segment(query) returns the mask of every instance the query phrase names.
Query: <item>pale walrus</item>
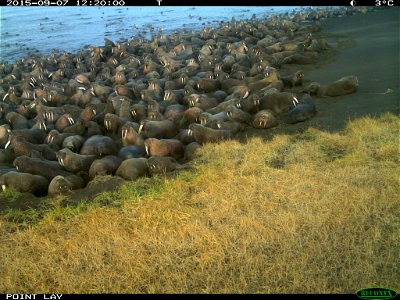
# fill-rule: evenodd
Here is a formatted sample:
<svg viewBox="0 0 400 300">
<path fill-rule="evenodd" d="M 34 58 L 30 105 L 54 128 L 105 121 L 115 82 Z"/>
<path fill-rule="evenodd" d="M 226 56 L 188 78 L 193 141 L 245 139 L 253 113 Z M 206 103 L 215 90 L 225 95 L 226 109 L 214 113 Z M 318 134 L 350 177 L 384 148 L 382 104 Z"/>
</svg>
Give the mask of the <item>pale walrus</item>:
<svg viewBox="0 0 400 300">
<path fill-rule="evenodd" d="M 357 90 L 358 84 L 358 80 L 356 76 L 353 75 L 349 76 L 343 77 L 336 81 L 327 85 L 321 85 L 316 82 L 309 83 L 311 84 L 302 91 L 316 95 L 319 97 L 332 97 L 344 95 L 348 94 L 353 93 Z"/>
</svg>

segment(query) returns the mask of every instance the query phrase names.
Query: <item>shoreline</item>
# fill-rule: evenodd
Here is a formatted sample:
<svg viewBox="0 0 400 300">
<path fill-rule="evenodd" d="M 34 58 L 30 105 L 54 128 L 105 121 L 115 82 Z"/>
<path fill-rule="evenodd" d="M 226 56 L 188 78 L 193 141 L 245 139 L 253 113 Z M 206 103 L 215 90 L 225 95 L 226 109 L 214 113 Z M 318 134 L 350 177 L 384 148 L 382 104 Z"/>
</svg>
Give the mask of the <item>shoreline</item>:
<svg viewBox="0 0 400 300">
<path fill-rule="evenodd" d="M 82 23 L 81 25 L 86 34 L 96 35 L 98 33 L 91 28 L 100 21 L 103 24 L 99 26 L 100 31 L 104 31 L 102 38 L 107 38 L 117 42 L 125 43 L 135 35 L 139 38 L 144 38 L 147 42 L 151 42 L 157 31 L 162 29 L 165 22 L 162 18 L 171 11 L 169 10 L 154 13 L 154 21 L 150 20 L 146 14 L 143 16 L 146 21 L 142 21 L 141 26 L 121 19 L 122 7 L 114 7 L 115 13 L 107 19 L 103 16 L 96 18 L 96 14 L 86 16 L 84 12 L 77 12 L 64 16 L 64 18 L 76 18 L 77 24 Z M 77 48 L 75 44 L 70 50 L 55 47 L 45 50 L 41 47 L 35 48 L 35 41 L 29 37 L 21 41 L 18 37 L 9 40 L 5 38 L 1 43 L 10 45 L 14 44 L 24 48 L 23 53 L 18 57 L 7 55 L 7 51 L 3 50 L 7 59 L 1 58 L 0 63 L 12 64 L 16 61 L 33 57 L 48 56 L 54 53 L 58 55 L 65 52 L 76 55 L 85 51 L 91 47 L 103 46 L 100 43 L 96 45 L 89 41 Z M 54 45 L 56 41 L 60 44 L 71 43 L 71 38 L 74 34 L 74 29 L 70 28 L 71 24 L 65 23 L 52 18 L 51 10 L 46 17 L 39 18 L 39 23 L 32 22 L 31 26 L 42 39 L 50 39 Z M 216 29 L 220 28 L 222 24 L 229 24 L 231 20 L 220 20 L 215 16 L 204 17 L 197 14 L 201 12 L 195 9 L 187 15 L 182 15 L 187 21 L 181 24 L 175 24 L 175 20 L 166 19 L 177 27 L 168 28 L 165 33 L 169 35 L 176 31 L 192 31 L 197 35 L 203 28 L 210 27 Z M 292 6 L 289 11 L 280 11 L 274 7 L 270 10 L 266 12 L 260 12 L 254 11 L 253 16 L 257 15 L 257 19 L 262 19 L 273 16 L 278 17 L 283 17 L 306 12 L 317 17 L 320 11 L 331 10 L 333 15 L 335 11 L 340 11 L 350 13 L 359 13 L 365 8 L 317 7 Z M 241 21 L 247 21 L 252 19 L 243 17 L 251 11 L 246 7 L 239 7 L 243 10 L 237 11 L 234 15 Z M 2 24 L 5 30 L 2 30 L 2 37 L 9 37 L 11 32 L 16 32 L 15 36 L 21 36 L 11 23 L 9 28 Z M 9 22 L 10 18 L 3 13 L 1 17 L 1 22 Z M 65 42 L 56 38 L 65 35 Z M 55 11 L 60 8 L 54 7 L 49 7 L 49 9 Z M 66 26 L 65 33 L 62 29 Z M 22 49 L 16 49 L 18 53 Z M 93 26 L 87 28 L 91 23 Z M 90 7 L 94 10 L 97 7 Z"/>
</svg>

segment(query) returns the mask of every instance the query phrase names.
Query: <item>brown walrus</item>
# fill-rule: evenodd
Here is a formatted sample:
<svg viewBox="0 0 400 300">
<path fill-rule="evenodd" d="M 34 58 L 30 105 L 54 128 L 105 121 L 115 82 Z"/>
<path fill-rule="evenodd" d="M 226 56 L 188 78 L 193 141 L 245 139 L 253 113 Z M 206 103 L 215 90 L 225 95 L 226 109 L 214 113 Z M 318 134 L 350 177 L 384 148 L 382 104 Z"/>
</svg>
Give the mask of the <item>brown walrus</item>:
<svg viewBox="0 0 400 300">
<path fill-rule="evenodd" d="M 55 176 L 59 175 L 66 176 L 72 175 L 73 173 L 66 171 L 60 166 L 58 162 L 54 161 L 49 161 L 38 158 L 33 158 L 26 156 L 22 156 L 15 158 L 13 163 L 19 172 L 30 173 L 36 175 L 40 175 L 48 179 L 48 180 L 52 180 Z"/>
<path fill-rule="evenodd" d="M 13 188 L 18 191 L 22 193 L 29 193 L 33 194 L 37 196 L 45 196 L 47 193 L 47 188 L 49 184 L 49 180 L 44 177 L 39 175 L 34 175 L 29 173 L 25 173 L 19 172 L 11 171 L 4 174 L 0 177 L 0 184 L 3 191 L 7 188 Z"/>
<path fill-rule="evenodd" d="M 108 155 L 100 159 L 95 160 L 91 165 L 89 171 L 89 178 L 92 179 L 96 176 L 112 175 L 114 174 L 122 162 L 122 159 L 118 157 L 112 155 Z"/>
<path fill-rule="evenodd" d="M 114 175 L 119 176 L 127 180 L 134 180 L 141 176 L 145 176 L 148 172 L 147 159 L 145 158 L 131 158 L 122 162 Z"/>
<path fill-rule="evenodd" d="M 209 142 L 217 142 L 223 140 L 230 139 L 231 137 L 231 132 L 228 130 L 222 130 L 209 128 L 202 125 L 193 123 L 189 127 L 188 135 L 193 135 L 195 141 L 201 144 L 203 144 Z"/>
<path fill-rule="evenodd" d="M 70 149 L 66 148 L 63 149 L 57 152 L 57 158 L 59 162 L 59 164 L 63 167 L 68 171 L 76 173 L 76 172 L 83 171 L 88 172 L 92 163 L 99 158 L 95 155 L 83 155 L 72 152 Z"/>
<path fill-rule="evenodd" d="M 255 114 L 252 124 L 253 127 L 256 128 L 261 129 L 270 128 L 278 125 L 278 121 L 275 116 L 271 110 L 261 110 Z"/>
<path fill-rule="evenodd" d="M 193 169 L 191 166 L 184 164 L 183 165 L 178 163 L 174 158 L 166 156 L 163 157 L 159 156 L 151 156 L 147 161 L 147 163 L 150 176 L 151 175 L 159 174 L 163 174 L 177 170 L 188 169 Z"/>
<path fill-rule="evenodd" d="M 144 141 L 146 152 L 149 156 L 170 156 L 176 159 L 182 158 L 184 154 L 184 149 L 183 145 L 180 140 L 174 139 L 163 139 L 149 138 Z"/>
<path fill-rule="evenodd" d="M 84 188 L 86 184 L 84 179 L 81 176 L 73 174 L 74 175 L 64 176 L 58 175 L 53 178 L 48 186 L 48 196 L 54 196 L 62 194 L 66 194 L 72 190 L 83 188 Z"/>
</svg>

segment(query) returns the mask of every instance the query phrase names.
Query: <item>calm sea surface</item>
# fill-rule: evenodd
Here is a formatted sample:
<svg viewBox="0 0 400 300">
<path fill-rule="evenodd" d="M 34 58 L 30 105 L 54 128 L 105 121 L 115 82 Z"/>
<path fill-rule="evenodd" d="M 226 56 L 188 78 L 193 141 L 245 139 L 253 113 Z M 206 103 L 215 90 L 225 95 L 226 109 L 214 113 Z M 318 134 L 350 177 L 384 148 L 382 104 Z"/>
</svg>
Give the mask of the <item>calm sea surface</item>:
<svg viewBox="0 0 400 300">
<path fill-rule="evenodd" d="M 134 36 L 150 39 L 152 32 L 157 33 L 161 30 L 167 34 L 179 29 L 198 30 L 206 26 L 218 26 L 221 21 L 230 21 L 233 17 L 237 20 L 251 18 L 253 14 L 258 18 L 267 16 L 273 13 L 291 12 L 301 7 L 277 7 L 267 6 L 257 7 L 253 6 L 243 7 L 234 6 L 228 7 L 190 7 L 186 6 L 170 7 L 157 6 L 151 7 L 132 6 L 128 7 L 4 7 L 0 7 L 0 61 L 6 61 L 10 62 L 18 58 L 34 53 L 48 54 L 54 49 L 61 51 L 76 52 L 86 46 L 96 46 L 104 44 L 104 37 L 108 38 L 113 41 L 123 41 Z"/>
</svg>

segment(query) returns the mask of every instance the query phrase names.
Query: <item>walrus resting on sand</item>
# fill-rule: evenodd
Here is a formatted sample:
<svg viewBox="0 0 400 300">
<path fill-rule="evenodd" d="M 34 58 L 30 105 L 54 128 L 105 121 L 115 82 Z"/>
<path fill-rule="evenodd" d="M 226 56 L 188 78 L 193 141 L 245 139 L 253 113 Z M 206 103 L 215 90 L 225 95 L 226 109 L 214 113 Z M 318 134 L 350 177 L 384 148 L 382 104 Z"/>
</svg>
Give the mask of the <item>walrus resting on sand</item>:
<svg viewBox="0 0 400 300">
<path fill-rule="evenodd" d="M 333 97 L 340 96 L 353 93 L 355 92 L 358 86 L 358 80 L 356 76 L 353 75 L 349 76 L 343 77 L 336 81 L 327 85 L 321 85 L 316 82 L 309 83 L 311 84 L 302 91 L 304 92 L 314 94 L 320 97 Z"/>
</svg>

